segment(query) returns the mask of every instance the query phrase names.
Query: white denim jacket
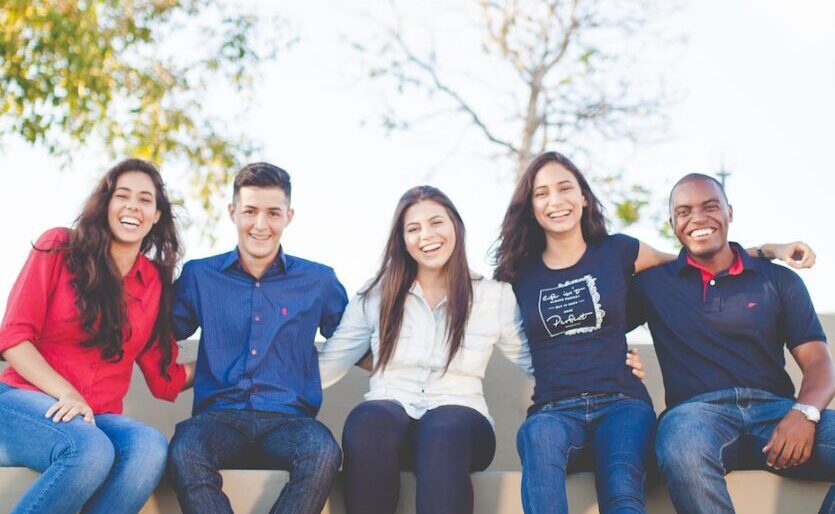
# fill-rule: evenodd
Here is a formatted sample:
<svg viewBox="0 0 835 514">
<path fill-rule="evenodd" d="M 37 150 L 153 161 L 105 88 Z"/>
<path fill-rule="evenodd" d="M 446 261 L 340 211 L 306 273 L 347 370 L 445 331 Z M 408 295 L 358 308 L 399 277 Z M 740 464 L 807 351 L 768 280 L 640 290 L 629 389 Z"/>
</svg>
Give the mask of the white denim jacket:
<svg viewBox="0 0 835 514">
<path fill-rule="evenodd" d="M 365 396 L 366 400 L 393 400 L 401 404 L 410 417 L 418 419 L 429 410 L 444 405 L 458 405 L 473 408 L 482 414 L 492 423 L 483 394 L 482 380 L 494 346 L 498 345 L 509 359 L 529 375 L 533 373 L 530 354 L 515 296 L 509 284 L 482 278 L 473 280 L 473 305 L 462 343 L 445 374 L 444 369 L 448 356 L 446 333 L 445 298 L 433 310 L 429 307 L 418 284 L 413 285 L 405 302 L 403 320 L 396 348 L 384 371 L 379 371 L 370 377 L 370 390 Z M 338 328 L 319 350 L 319 365 L 323 387 L 328 387 L 340 379 L 371 348 L 375 365 L 379 357 L 379 323 L 380 295 L 376 288 L 366 299 L 358 294 L 349 303 Z"/>
</svg>

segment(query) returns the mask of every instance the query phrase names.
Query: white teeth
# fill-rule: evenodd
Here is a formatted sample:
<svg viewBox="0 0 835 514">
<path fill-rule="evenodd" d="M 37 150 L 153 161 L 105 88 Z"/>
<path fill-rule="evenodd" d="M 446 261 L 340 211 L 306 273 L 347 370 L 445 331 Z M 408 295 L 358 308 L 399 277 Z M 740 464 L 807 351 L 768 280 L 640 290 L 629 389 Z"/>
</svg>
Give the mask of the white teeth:
<svg viewBox="0 0 835 514">
<path fill-rule="evenodd" d="M 140 224 L 140 220 L 134 217 L 130 216 L 124 216 L 119 219 L 120 223 L 129 225 L 134 226 L 139 226 Z"/>
<path fill-rule="evenodd" d="M 433 243 L 421 247 L 421 251 L 426 252 L 434 251 L 434 250 L 438 249 L 443 245 L 440 243 Z"/>
<path fill-rule="evenodd" d="M 551 219 L 555 219 L 567 216 L 569 215 L 571 211 L 569 210 L 562 210 L 551 213 L 547 216 Z"/>
<path fill-rule="evenodd" d="M 716 229 L 712 228 L 703 228 L 701 229 L 697 229 L 691 232 L 689 236 L 696 238 L 708 236 L 714 233 Z"/>
<path fill-rule="evenodd" d="M 271 237 L 268 235 L 261 235 L 249 234 L 250 237 L 256 240 L 261 241 L 265 241 L 269 239 Z"/>
</svg>

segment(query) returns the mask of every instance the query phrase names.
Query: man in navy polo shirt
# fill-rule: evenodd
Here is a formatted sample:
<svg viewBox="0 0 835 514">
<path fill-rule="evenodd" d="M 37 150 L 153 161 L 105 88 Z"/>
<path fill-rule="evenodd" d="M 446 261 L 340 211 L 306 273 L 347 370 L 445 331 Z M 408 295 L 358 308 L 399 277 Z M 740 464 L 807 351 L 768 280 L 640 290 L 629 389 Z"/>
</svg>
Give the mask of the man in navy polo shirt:
<svg viewBox="0 0 835 514">
<path fill-rule="evenodd" d="M 667 409 L 659 421 L 656 442 L 657 460 L 678 513 L 734 513 L 723 475 L 734 469 L 766 469 L 785 476 L 835 482 L 835 411 L 824 410 L 835 394 L 835 371 L 823 331 L 803 282 L 793 271 L 763 259 L 750 259 L 738 244 L 728 242 L 727 231 L 733 213 L 721 185 L 712 177 L 693 173 L 679 180 L 670 195 L 671 226 L 684 248 L 677 261 L 645 271 L 633 280 L 630 308 L 633 326 L 645 321 L 649 324 L 661 367 L 666 393 Z M 795 400 L 793 384 L 784 368 L 784 344 L 803 371 L 803 382 Z M 834 508 L 835 487 L 828 493 L 822 513 Z"/>
<path fill-rule="evenodd" d="M 233 200 L 228 209 L 239 236 L 235 251 L 186 263 L 175 287 L 174 314 L 175 336 L 182 340 L 202 328 L 195 375 L 193 417 L 178 424 L 170 447 L 169 466 L 183 514 L 233 513 L 228 499 L 221 490 L 222 480 L 218 470 L 225 467 L 255 467 L 290 470 L 290 477 L 270 513 L 318 513 L 322 511 L 341 461 L 341 451 L 329 430 L 315 419 L 322 400 L 317 351 L 313 343 L 317 329 L 328 338 L 335 331 L 347 302 L 347 294 L 330 267 L 285 254 L 279 240 L 295 214 L 290 205 L 290 178 L 286 171 L 264 162 L 247 165 L 234 178 Z"/>
</svg>

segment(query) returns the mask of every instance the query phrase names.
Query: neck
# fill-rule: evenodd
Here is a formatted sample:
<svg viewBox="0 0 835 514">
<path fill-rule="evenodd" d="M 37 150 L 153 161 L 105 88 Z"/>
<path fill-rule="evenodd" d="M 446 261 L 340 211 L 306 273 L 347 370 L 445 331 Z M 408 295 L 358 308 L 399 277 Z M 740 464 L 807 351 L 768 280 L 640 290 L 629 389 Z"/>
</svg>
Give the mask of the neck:
<svg viewBox="0 0 835 514">
<path fill-rule="evenodd" d="M 114 262 L 121 276 L 123 277 L 127 275 L 134 265 L 139 253 L 139 245 L 127 245 L 116 242 L 112 242 L 110 246 L 110 255 Z"/>
<path fill-rule="evenodd" d="M 545 236 L 546 242 L 546 247 L 542 255 L 543 260 L 548 267 L 554 269 L 560 269 L 570 267 L 578 262 L 587 248 L 587 244 L 583 238 L 578 224 L 578 230 L 565 233 L 550 233 L 546 232 Z"/>
<path fill-rule="evenodd" d="M 698 256 L 688 253 L 688 256 L 694 261 L 701 266 L 715 274 L 725 270 L 731 267 L 736 259 L 736 254 L 727 242 L 722 249 L 714 254 L 707 256 Z"/>
<path fill-rule="evenodd" d="M 435 269 L 429 270 L 418 268 L 416 279 L 423 291 L 431 290 L 435 291 L 440 290 L 446 290 L 447 287 L 446 274 L 443 269 Z"/>
<path fill-rule="evenodd" d="M 256 278 L 260 278 L 278 257 L 280 250 L 280 245 L 270 255 L 260 258 L 256 258 L 245 254 L 239 250 L 238 252 L 242 269 L 249 274 Z"/>
</svg>

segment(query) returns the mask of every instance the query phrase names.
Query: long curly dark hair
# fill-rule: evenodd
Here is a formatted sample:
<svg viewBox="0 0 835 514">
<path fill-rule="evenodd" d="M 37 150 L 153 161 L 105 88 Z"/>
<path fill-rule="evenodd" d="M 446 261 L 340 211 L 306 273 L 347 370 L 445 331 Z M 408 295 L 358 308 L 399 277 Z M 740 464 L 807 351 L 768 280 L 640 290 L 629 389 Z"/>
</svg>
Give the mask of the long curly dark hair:
<svg viewBox="0 0 835 514">
<path fill-rule="evenodd" d="M 83 329 L 91 337 L 80 344 L 86 347 L 99 347 L 104 360 L 120 361 L 123 356 L 123 331 L 125 327 L 125 307 L 122 277 L 110 253 L 112 235 L 108 221 L 108 208 L 119 176 L 127 172 L 140 172 L 149 176 L 154 184 L 156 204 L 160 217 L 141 243 L 140 252 L 150 258 L 158 271 L 162 287 L 159 310 L 152 333 L 146 344 L 146 348 L 158 340 L 162 353 L 160 368 L 163 377 L 170 379 L 167 369 L 172 358 L 171 315 L 173 296 L 173 278 L 177 264 L 181 257 L 181 249 L 171 203 L 167 195 L 161 175 L 154 165 L 139 159 L 127 159 L 117 164 L 105 174 L 86 201 L 80 214 L 73 224 L 69 239 L 65 246 L 67 266 L 74 276 L 72 284 L 76 294 L 76 303 Z"/>
<path fill-rule="evenodd" d="M 541 255 L 545 248 L 545 233 L 535 218 L 532 205 L 533 186 L 538 171 L 549 163 L 559 164 L 574 175 L 587 202 L 581 217 L 581 229 L 584 240 L 588 243 L 597 243 L 604 239 L 608 233 L 602 204 L 592 191 L 587 180 L 573 162 L 561 153 L 552 151 L 540 154 L 532 160 L 518 181 L 502 223 L 500 235 L 493 247 L 494 279 L 511 282 L 515 280 L 524 262 L 532 257 Z"/>
<path fill-rule="evenodd" d="M 421 201 L 428 200 L 436 202 L 445 208 L 452 222 L 456 236 L 456 243 L 445 269 L 448 290 L 447 294 L 446 315 L 447 325 L 446 334 L 449 344 L 447 368 L 457 352 L 462 341 L 471 309 L 473 294 L 472 280 L 465 251 L 465 229 L 461 216 L 451 201 L 443 192 L 431 186 L 417 186 L 406 191 L 400 199 L 396 208 L 388 240 L 384 252 L 381 266 L 371 283 L 360 292 L 367 300 L 369 292 L 379 285 L 381 297 L 380 306 L 380 356 L 372 372 L 383 371 L 394 353 L 403 320 L 405 302 L 410 289 L 417 277 L 417 264 L 408 252 L 404 238 L 404 220 L 407 209 Z"/>
</svg>

